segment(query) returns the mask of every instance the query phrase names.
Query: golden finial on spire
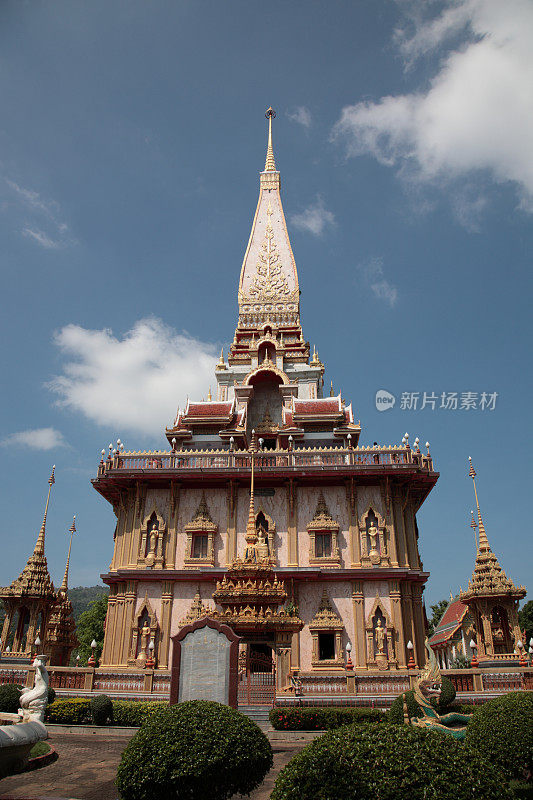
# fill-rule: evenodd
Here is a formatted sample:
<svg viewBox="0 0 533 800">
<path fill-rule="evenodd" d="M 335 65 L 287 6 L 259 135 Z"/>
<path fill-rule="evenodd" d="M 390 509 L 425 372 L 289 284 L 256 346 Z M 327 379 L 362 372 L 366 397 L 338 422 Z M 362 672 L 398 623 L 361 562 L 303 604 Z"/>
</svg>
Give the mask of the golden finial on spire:
<svg viewBox="0 0 533 800">
<path fill-rule="evenodd" d="M 208 396 L 207 394 L 207 399 L 208 401 L 212 401 L 212 396 L 211 387 L 209 387 Z"/>
<path fill-rule="evenodd" d="M 333 382 L 331 379 L 330 386 L 330 397 L 334 397 L 334 393 Z"/>
<path fill-rule="evenodd" d="M 224 360 L 223 348 L 221 348 L 221 351 L 219 360 L 216 366 L 216 369 L 224 369 L 226 368 Z"/>
<path fill-rule="evenodd" d="M 55 465 L 53 465 L 51 474 L 48 480 L 49 487 L 43 519 L 37 541 L 35 546 L 34 553 L 36 555 L 44 555 L 45 549 L 45 534 L 47 515 L 52 485 L 55 483 Z"/>
<path fill-rule="evenodd" d="M 475 543 L 476 551 L 479 552 L 479 550 L 476 533 L 477 524 L 474 518 L 474 514 L 473 510 L 471 510 L 471 514 L 472 518 L 471 521 L 470 526 L 473 530 L 474 539 Z"/>
<path fill-rule="evenodd" d="M 490 551 L 490 547 L 481 515 L 477 492 L 476 484 L 475 482 L 476 472 L 473 466 L 471 457 L 469 457 L 470 466 L 469 475 L 472 478 L 473 482 L 475 496 L 477 509 L 478 523 L 478 537 L 479 543 L 478 547 L 479 551 L 485 552 Z"/>
<path fill-rule="evenodd" d="M 276 112 L 270 107 L 266 110 L 265 116 L 268 120 L 269 127 L 267 151 L 266 158 L 265 167 L 265 171 L 276 171 L 276 167 L 272 143 L 272 119 L 276 117 Z"/>
<path fill-rule="evenodd" d="M 69 565 L 71 552 L 72 540 L 73 536 L 76 531 L 75 520 L 77 515 L 74 515 L 72 524 L 69 530 L 70 538 L 67 558 L 64 576 L 60 589 L 62 593 L 66 594 L 68 587 L 68 581 Z"/>
</svg>

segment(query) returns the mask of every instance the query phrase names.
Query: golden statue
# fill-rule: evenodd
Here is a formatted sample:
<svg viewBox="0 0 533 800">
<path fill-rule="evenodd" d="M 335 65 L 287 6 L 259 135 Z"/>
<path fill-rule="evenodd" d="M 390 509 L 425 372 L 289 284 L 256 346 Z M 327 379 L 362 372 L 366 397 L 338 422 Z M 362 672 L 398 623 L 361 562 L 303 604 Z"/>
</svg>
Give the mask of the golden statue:
<svg viewBox="0 0 533 800">
<path fill-rule="evenodd" d="M 376 624 L 375 633 L 376 644 L 377 650 L 377 654 L 385 654 L 385 644 L 387 636 L 384 628 L 383 628 L 381 619 L 378 617 Z"/>
</svg>

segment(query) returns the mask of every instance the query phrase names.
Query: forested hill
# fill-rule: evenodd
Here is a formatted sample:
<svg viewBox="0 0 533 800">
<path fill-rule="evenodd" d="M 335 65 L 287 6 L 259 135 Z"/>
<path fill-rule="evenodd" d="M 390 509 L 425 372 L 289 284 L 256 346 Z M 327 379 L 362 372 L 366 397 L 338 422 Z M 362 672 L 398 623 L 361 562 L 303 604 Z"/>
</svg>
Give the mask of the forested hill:
<svg viewBox="0 0 533 800">
<path fill-rule="evenodd" d="M 68 595 L 73 607 L 73 614 L 76 621 L 77 622 L 80 616 L 88 607 L 91 602 L 108 593 L 108 587 L 103 585 L 98 586 L 69 588 Z"/>
</svg>

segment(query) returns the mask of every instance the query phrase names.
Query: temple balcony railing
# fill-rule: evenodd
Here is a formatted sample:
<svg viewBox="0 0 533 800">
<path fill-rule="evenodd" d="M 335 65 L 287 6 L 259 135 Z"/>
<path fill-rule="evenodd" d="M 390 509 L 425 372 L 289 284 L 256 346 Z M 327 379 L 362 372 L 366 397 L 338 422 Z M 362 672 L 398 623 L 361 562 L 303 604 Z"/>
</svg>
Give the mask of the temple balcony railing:
<svg viewBox="0 0 533 800">
<path fill-rule="evenodd" d="M 407 447 L 377 447 L 335 448 L 302 448 L 287 450 L 258 451 L 254 455 L 254 464 L 258 473 L 291 470 L 328 470 L 383 468 L 393 469 L 416 468 L 429 473 L 434 471 L 432 456 Z M 201 471 L 250 470 L 252 456 L 250 451 L 227 450 L 189 450 L 116 453 L 99 462 L 98 477 L 106 476 L 112 473 L 121 473 L 158 470 L 176 472 L 196 470 Z"/>
</svg>

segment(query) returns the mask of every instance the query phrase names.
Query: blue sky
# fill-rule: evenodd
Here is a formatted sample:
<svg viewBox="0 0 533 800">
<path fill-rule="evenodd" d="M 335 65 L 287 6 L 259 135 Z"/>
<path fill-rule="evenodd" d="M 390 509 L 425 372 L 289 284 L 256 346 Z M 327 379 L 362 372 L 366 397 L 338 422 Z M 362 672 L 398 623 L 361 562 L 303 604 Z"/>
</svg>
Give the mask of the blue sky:
<svg viewBox="0 0 533 800">
<path fill-rule="evenodd" d="M 38 533 L 51 464 L 56 463 L 56 481 L 49 515 L 47 553 L 53 579 L 61 580 L 72 515 L 76 512 L 79 532 L 73 546 L 71 585 L 94 584 L 111 559 L 114 514 L 90 486 L 101 448 L 120 437 L 128 449 L 164 447 L 162 431 L 186 396 L 205 397 L 218 352 L 234 337 L 238 277 L 255 207 L 266 142 L 265 107 L 275 107 L 274 140 L 285 209 L 299 273 L 304 334 L 317 347 L 329 381 L 351 401 L 363 428 L 362 443 L 399 443 L 405 432 L 429 442 L 441 479 L 419 515 L 420 545 L 425 567 L 431 572 L 426 595 L 428 604 L 466 584 L 474 557 L 469 521 L 473 498 L 467 456 L 473 456 L 488 538 L 510 577 L 527 586 L 531 562 L 528 494 L 531 451 L 531 270 L 533 194 L 533 4 L 528 0 L 458 0 L 454 2 L 228 2 L 25 2 L 4 0 L 0 8 L 0 229 L 3 279 L 2 356 L 3 555 L 0 582 L 9 583 L 22 568 Z M 441 392 L 498 393 L 494 409 L 440 409 Z M 380 388 L 397 397 L 393 410 L 378 412 L 374 398 Z M 403 393 L 421 393 L 417 410 L 400 408 Z M 436 409 L 420 408 L 424 392 L 437 394 Z"/>
</svg>

